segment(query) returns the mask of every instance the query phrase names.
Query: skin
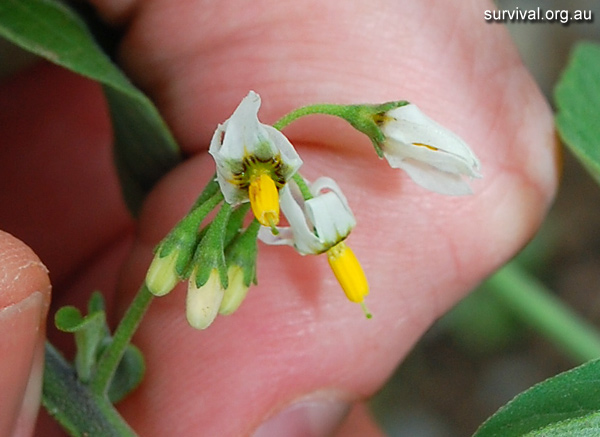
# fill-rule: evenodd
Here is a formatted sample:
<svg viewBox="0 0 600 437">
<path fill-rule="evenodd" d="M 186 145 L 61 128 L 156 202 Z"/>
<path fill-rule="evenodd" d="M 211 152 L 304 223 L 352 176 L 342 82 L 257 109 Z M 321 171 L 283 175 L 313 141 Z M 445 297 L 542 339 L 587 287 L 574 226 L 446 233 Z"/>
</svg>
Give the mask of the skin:
<svg viewBox="0 0 600 437">
<path fill-rule="evenodd" d="M 0 435 L 31 435 L 39 396 L 40 344 L 50 295 L 48 275 L 37 257 L 48 267 L 53 285 L 53 308 L 66 304 L 83 305 L 92 289 L 104 290 L 115 322 L 139 286 L 152 256 L 152 248 L 185 212 L 215 169 L 206 150 L 216 124 L 225 120 L 251 88 L 262 96 L 261 120 L 269 124 L 294 107 L 317 102 L 350 103 L 406 99 L 464 138 L 481 160 L 483 179 L 473 181 L 474 196 L 454 198 L 427 192 L 376 158 L 368 141 L 341 122 L 323 116 L 303 119 L 285 131 L 305 162 L 301 173 L 310 180 L 324 174 L 335 178 L 348 197 L 359 224 L 348 240 L 370 280 L 371 293 L 366 302 L 375 318 L 365 320 L 359 306 L 346 301 L 323 257 L 299 256 L 290 248 L 260 246 L 258 283 L 235 315 L 218 318 L 207 331 L 192 330 L 184 318 L 185 284 L 154 302 L 134 341 L 146 354 L 148 369 L 144 384 L 118 407 L 140 435 L 245 435 L 299 399 L 356 404 L 337 435 L 381 435 L 360 403 L 378 390 L 430 324 L 523 246 L 542 221 L 557 184 L 557 161 L 551 111 L 520 60 L 503 25 L 484 22 L 484 9 L 492 9 L 492 2 L 465 0 L 461 2 L 392 0 L 344 2 L 277 1 L 93 0 L 101 16 L 125 31 L 118 58 L 135 82 L 154 99 L 186 153 L 186 161 L 161 180 L 147 200 L 138 223 L 131 219 L 122 203 L 110 155 L 111 133 L 101 92 L 95 84 L 48 64 L 38 64 L 0 83 L 0 129 L 4 143 L 0 151 L 0 185 L 11 188 L 0 193 L 0 227 L 29 245 L 37 255 L 10 234 L 0 234 L 0 260 L 6 259 L 0 291 L 0 345 L 0 376 L 13 371 L 11 378 L 0 378 L 0 393 L 10 393 L 10 407 L 0 411 Z M 62 435 L 43 414 L 36 435 Z M 7 308 L 23 302 L 30 315 L 16 320 Z M 48 328 L 54 343 L 69 350 L 70 342 Z M 30 362 L 33 371 L 14 372 Z"/>
</svg>

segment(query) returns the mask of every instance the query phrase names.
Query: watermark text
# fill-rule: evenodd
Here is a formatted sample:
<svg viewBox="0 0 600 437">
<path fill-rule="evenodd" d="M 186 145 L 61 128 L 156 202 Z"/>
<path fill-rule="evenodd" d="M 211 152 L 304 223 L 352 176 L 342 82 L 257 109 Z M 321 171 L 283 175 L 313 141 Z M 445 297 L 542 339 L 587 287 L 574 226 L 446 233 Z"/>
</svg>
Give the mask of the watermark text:
<svg viewBox="0 0 600 437">
<path fill-rule="evenodd" d="M 524 22 L 540 22 L 559 23 L 566 25 L 572 22 L 593 22 L 594 18 L 594 13 L 590 10 L 575 10 L 571 11 L 563 9 L 561 10 L 546 9 L 539 7 L 532 9 L 523 9 L 516 7 L 512 9 L 496 10 L 484 10 L 484 19 L 489 22 L 509 22 L 513 23 Z"/>
</svg>

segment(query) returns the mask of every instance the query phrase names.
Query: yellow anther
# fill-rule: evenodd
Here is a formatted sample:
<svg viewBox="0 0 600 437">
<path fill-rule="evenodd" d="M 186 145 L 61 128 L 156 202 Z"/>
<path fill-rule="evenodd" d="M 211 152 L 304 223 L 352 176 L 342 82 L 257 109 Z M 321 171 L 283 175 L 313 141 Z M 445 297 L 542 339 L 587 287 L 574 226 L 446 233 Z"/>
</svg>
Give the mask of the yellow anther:
<svg viewBox="0 0 600 437">
<path fill-rule="evenodd" d="M 351 302 L 362 303 L 365 297 L 369 292 L 369 288 L 367 280 L 363 270 L 358 260 L 351 249 L 342 241 L 327 251 L 328 260 L 331 268 L 347 297 Z M 369 316 L 364 306 L 365 313 Z"/>
<path fill-rule="evenodd" d="M 261 172 L 252 178 L 249 187 L 249 197 L 252 210 L 258 222 L 264 226 L 269 226 L 273 231 L 279 222 L 279 194 L 275 182 L 268 174 Z"/>
<path fill-rule="evenodd" d="M 421 147 L 424 147 L 430 150 L 434 151 L 438 151 L 439 149 L 433 146 L 426 144 L 422 143 L 418 143 L 414 142 L 413 145 Z"/>
</svg>

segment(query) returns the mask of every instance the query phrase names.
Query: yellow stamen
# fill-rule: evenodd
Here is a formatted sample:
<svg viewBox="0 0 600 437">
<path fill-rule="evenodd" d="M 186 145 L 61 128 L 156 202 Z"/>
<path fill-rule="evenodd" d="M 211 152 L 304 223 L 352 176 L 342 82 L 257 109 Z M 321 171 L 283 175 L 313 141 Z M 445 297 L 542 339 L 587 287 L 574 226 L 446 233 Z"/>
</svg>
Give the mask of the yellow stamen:
<svg viewBox="0 0 600 437">
<path fill-rule="evenodd" d="M 331 268 L 347 297 L 350 301 L 362 304 L 365 296 L 369 294 L 369 288 L 367 280 L 363 270 L 358 260 L 351 249 L 342 241 L 327 251 L 328 260 Z M 363 303 L 363 309 L 367 317 L 371 317 Z"/>
<path fill-rule="evenodd" d="M 424 147 L 430 150 L 434 151 L 438 151 L 439 149 L 433 146 L 427 144 L 421 143 L 413 143 L 413 145 L 421 147 Z"/>
<path fill-rule="evenodd" d="M 278 191 L 274 181 L 268 174 L 262 172 L 251 179 L 249 190 L 249 197 L 252 210 L 257 220 L 264 226 L 269 226 L 276 234 L 276 226 L 279 222 L 279 200 Z"/>
</svg>

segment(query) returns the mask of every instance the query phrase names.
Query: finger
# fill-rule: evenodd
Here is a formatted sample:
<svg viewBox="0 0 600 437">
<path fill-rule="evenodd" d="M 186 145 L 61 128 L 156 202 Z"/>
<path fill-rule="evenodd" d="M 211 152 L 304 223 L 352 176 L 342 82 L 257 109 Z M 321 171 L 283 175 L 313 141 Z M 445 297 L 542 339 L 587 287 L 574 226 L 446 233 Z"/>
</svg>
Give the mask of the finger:
<svg viewBox="0 0 600 437">
<path fill-rule="evenodd" d="M 35 254 L 20 241 L 8 234 L 0 231 L 0 357 L 0 393 L 2 393 L 2 408 L 0 408 L 0 436 L 26 436 L 32 433 L 40 401 L 43 367 L 45 322 L 50 296 L 50 285 L 46 269 Z"/>
<path fill-rule="evenodd" d="M 467 139 L 483 162 L 484 179 L 475 183 L 475 197 L 454 199 L 425 193 L 403 175 L 386 168 L 368 150 L 369 143 L 337 125 L 310 119 L 288 131 L 306 163 L 302 170 L 308 178 L 327 173 L 336 178 L 348 196 L 360 223 L 349 240 L 370 276 L 372 292 L 368 302 L 376 317 L 369 321 L 361 318 L 360 311 L 345 301 L 323 258 L 297 256 L 289 249 L 260 247 L 259 284 L 235 316 L 218 319 L 207 332 L 191 332 L 183 318 L 183 288 L 155 302 L 136 340 L 148 356 L 148 376 L 142 388 L 123 404 L 123 411 L 142 434 L 190 433 L 201 427 L 207 434 L 242 435 L 253 432 L 266 420 L 291 411 L 310 419 L 314 404 L 331 419 L 352 402 L 373 394 L 426 328 L 470 288 L 510 256 L 526 241 L 540 222 L 557 182 L 551 114 L 502 28 L 485 24 L 482 11 L 492 5 L 480 2 L 385 2 L 319 3 L 318 14 L 310 1 L 289 5 L 258 2 L 250 8 L 238 1 L 212 8 L 210 4 L 154 0 L 139 8 L 124 39 L 122 58 L 139 83 L 153 94 L 189 153 L 205 148 L 216 123 L 225 120 L 250 87 L 260 92 L 265 102 L 261 115 L 266 122 L 294 106 L 321 101 L 370 102 L 406 98 L 419 104 L 431 115 Z M 136 290 L 151 259 L 151 249 L 185 211 L 214 168 L 207 156 L 200 155 L 163 181 L 145 207 L 137 245 L 122 290 Z M 149 411 L 177 411 L 178 415 L 147 415 Z"/>
</svg>

